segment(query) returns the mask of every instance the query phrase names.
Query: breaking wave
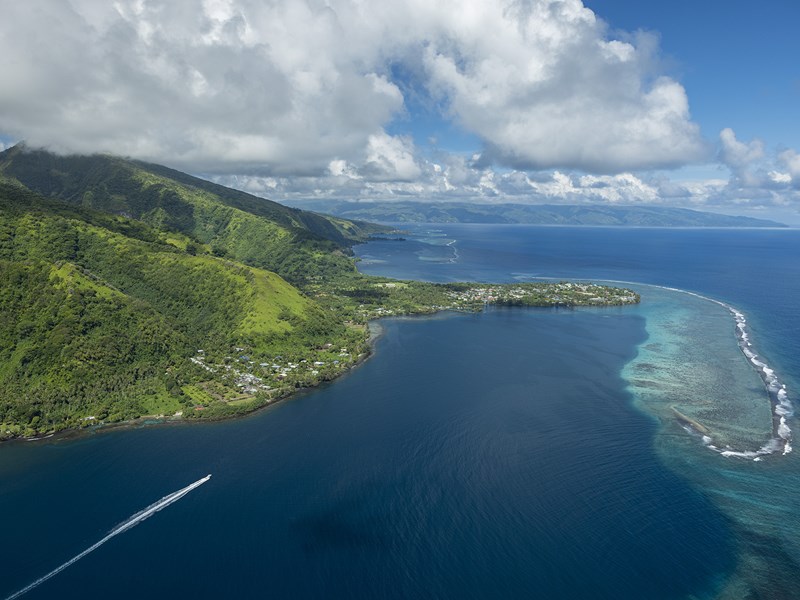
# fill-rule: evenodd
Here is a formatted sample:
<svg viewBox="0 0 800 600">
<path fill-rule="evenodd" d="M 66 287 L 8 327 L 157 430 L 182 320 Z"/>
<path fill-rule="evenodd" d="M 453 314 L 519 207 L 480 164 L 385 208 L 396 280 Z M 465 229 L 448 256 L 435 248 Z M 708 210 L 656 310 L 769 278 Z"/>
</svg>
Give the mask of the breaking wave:
<svg viewBox="0 0 800 600">
<path fill-rule="evenodd" d="M 745 458 L 760 461 L 762 456 L 779 453 L 786 455 L 792 452 L 792 432 L 787 420 L 794 415 L 793 406 L 789 398 L 786 385 L 781 382 L 775 372 L 756 352 L 751 342 L 747 328 L 747 321 L 744 313 L 727 303 L 695 292 L 667 286 L 627 281 L 603 279 L 590 279 L 597 282 L 651 287 L 692 296 L 718 305 L 729 311 L 734 318 L 736 325 L 736 338 L 740 349 L 748 361 L 755 369 L 763 381 L 771 401 L 773 418 L 773 436 L 757 450 L 738 450 L 728 446 L 718 448 L 710 437 L 685 425 L 684 428 L 691 433 L 699 433 L 705 446 L 723 456 Z M 558 280 L 558 278 L 530 276 L 521 273 L 514 279 L 523 280 Z"/>
<path fill-rule="evenodd" d="M 739 451 L 729 447 L 719 448 L 704 437 L 704 443 L 708 448 L 717 452 L 724 456 L 731 456 L 759 460 L 761 456 L 781 452 L 784 456 L 792 451 L 792 433 L 786 418 L 794 415 L 794 410 L 788 395 L 786 385 L 781 382 L 772 368 L 760 358 L 754 349 L 749 337 L 746 318 L 743 312 L 724 302 L 690 291 L 664 286 L 653 286 L 663 289 L 687 294 L 714 303 L 727 309 L 734 317 L 736 324 L 736 335 L 738 344 L 741 351 L 758 373 L 765 385 L 773 407 L 773 437 L 757 450 L 753 451 Z"/>
</svg>

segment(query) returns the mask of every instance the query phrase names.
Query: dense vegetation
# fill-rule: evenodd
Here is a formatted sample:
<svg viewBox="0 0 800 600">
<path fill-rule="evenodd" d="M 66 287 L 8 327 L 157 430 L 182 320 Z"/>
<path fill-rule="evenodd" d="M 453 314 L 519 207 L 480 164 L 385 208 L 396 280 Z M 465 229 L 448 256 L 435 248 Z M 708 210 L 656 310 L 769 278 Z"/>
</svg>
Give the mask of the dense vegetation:
<svg viewBox="0 0 800 600">
<path fill-rule="evenodd" d="M 159 167 L 110 157 L 60 157 L 15 148 L 0 154 L 0 337 L 0 438 L 38 434 L 155 414 L 187 418 L 216 417 L 248 411 L 305 387 L 335 378 L 368 352 L 366 320 L 382 316 L 425 313 L 443 309 L 478 310 L 486 303 L 533 305 L 625 304 L 639 300 L 632 292 L 596 286 L 529 284 L 511 286 L 441 285 L 362 276 L 356 270 L 347 245 L 381 229 L 296 211 Z"/>
<path fill-rule="evenodd" d="M 72 206 L 93 209 L 131 218 L 159 230 L 177 232 L 189 237 L 193 244 L 207 244 L 215 255 L 229 258 L 273 271 L 292 283 L 303 283 L 333 272 L 354 269 L 346 255 L 349 245 L 366 239 L 371 234 L 387 228 L 365 223 L 358 223 L 290 208 L 156 165 L 109 156 L 60 156 L 42 151 L 28 151 L 21 145 L 0 153 L 0 174 L 45 197 L 55 199 Z"/>
<path fill-rule="evenodd" d="M 186 359 L 201 348 L 212 360 L 223 360 L 238 347 L 250 354 L 273 357 L 282 354 L 315 356 L 316 349 L 333 342 L 363 351 L 363 334 L 346 325 L 332 313 L 323 310 L 276 274 L 214 256 L 176 233 L 160 231 L 130 219 L 52 203 L 20 187 L 0 182 L 0 310 L 5 317 L 0 323 L 0 420 L 8 434 L 29 434 L 104 420 L 118 420 L 142 415 L 171 413 L 196 405 L 181 392 L 184 385 L 208 379 L 208 373 Z M 288 391 L 279 390 L 263 395 L 265 400 Z"/>
</svg>

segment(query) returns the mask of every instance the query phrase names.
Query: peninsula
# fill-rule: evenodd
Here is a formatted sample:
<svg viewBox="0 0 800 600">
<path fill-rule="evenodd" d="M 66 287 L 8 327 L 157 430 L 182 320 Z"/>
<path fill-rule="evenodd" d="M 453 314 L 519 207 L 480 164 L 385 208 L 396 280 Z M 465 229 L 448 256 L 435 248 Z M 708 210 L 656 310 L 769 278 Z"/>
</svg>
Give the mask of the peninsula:
<svg viewBox="0 0 800 600">
<path fill-rule="evenodd" d="M 367 321 L 381 317 L 432 313 L 443 310 L 476 311 L 487 305 L 562 307 L 623 305 L 639 302 L 638 294 L 625 289 L 573 282 L 496 285 L 464 283 L 438 284 L 366 276 L 357 271 L 350 247 L 391 230 L 386 227 L 293 209 L 160 166 L 109 156 L 59 156 L 18 146 L 0 153 L 0 335 L 0 439 L 46 435 L 54 432 L 149 417 L 172 419 L 220 418 L 245 413 L 340 375 L 370 354 Z"/>
</svg>

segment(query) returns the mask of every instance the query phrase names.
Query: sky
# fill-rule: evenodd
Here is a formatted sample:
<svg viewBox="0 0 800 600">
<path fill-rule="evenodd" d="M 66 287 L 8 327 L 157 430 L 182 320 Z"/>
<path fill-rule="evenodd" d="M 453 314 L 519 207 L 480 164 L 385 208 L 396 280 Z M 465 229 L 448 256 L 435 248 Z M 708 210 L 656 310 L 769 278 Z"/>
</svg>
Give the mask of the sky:
<svg viewBox="0 0 800 600">
<path fill-rule="evenodd" d="M 757 5 L 739 0 L 647 2 L 632 0 L 227 0 L 4 0 L 0 39 L 0 150 L 19 141 L 63 153 L 107 152 L 157 162 L 272 199 L 300 204 L 303 199 L 401 200 L 678 206 L 800 223 L 800 35 L 800 4 L 793 0 L 766 0 Z"/>
</svg>

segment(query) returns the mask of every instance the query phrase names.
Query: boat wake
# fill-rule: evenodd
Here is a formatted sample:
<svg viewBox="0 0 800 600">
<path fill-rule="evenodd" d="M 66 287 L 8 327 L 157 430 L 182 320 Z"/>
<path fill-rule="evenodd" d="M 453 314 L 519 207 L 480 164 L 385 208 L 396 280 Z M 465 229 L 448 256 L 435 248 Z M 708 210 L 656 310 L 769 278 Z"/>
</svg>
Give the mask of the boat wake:
<svg viewBox="0 0 800 600">
<path fill-rule="evenodd" d="M 5 600 L 13 600 L 32 590 L 64 570 L 101 546 L 114 537 L 134 527 L 154 514 L 170 505 L 209 480 L 211 476 L 210 474 L 189 485 L 164 497 L 142 510 L 136 513 L 110 531 L 106 536 L 82 552 L 47 574 L 10 596 Z"/>
</svg>

